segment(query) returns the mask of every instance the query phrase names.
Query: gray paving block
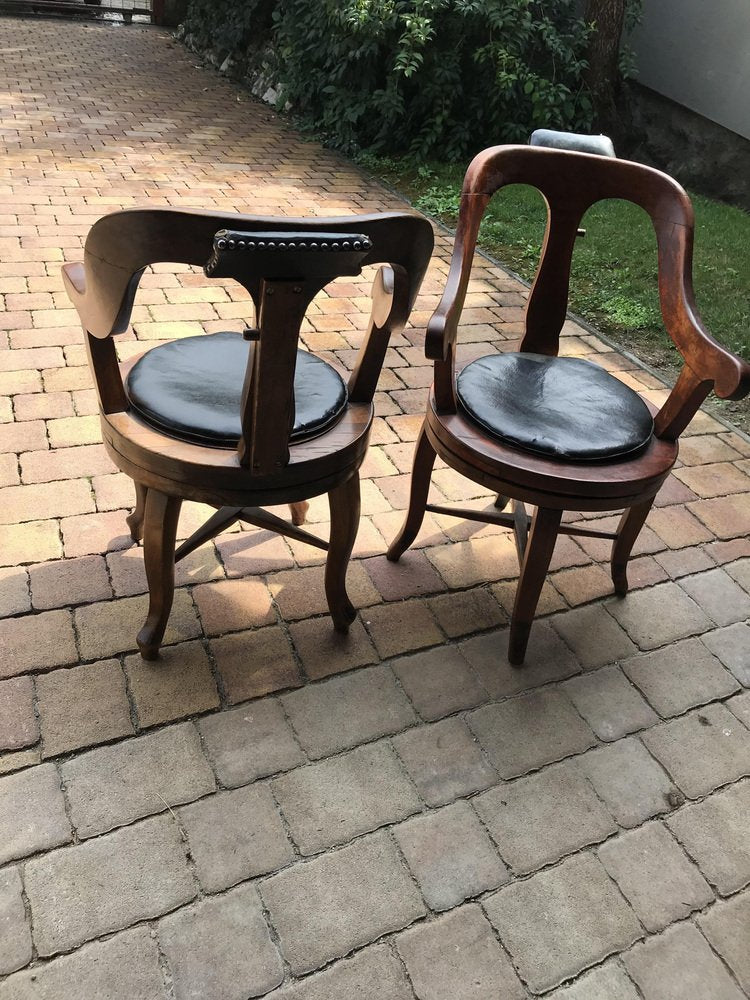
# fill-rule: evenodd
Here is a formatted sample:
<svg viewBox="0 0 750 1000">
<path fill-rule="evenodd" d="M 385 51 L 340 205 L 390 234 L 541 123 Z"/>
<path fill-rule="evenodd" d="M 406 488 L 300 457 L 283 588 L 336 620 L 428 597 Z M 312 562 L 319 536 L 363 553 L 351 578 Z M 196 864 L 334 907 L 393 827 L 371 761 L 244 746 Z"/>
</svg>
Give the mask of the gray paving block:
<svg viewBox="0 0 750 1000">
<path fill-rule="evenodd" d="M 250 878 L 277 870 L 294 859 L 294 854 L 268 785 L 254 785 L 249 787 L 219 793 L 177 810 L 179 818 L 186 832 L 200 882 L 206 891 L 215 892 Z"/>
<path fill-rule="evenodd" d="M 737 891 L 750 883 L 750 839 L 748 835 L 748 817 L 750 813 L 750 782 L 746 781 L 717 793 L 700 803 L 690 804 L 668 819 L 668 826 L 709 881 L 724 895 Z"/>
<path fill-rule="evenodd" d="M 567 697 L 559 691 L 546 690 L 528 694 L 502 703 L 489 705 L 474 711 L 467 717 L 470 727 L 486 751 L 490 761 L 504 779 L 516 777 L 546 764 L 583 751 L 597 742 L 594 735 L 578 714 Z"/>
<path fill-rule="evenodd" d="M 610 955 L 625 949 L 644 933 L 634 913 L 597 859 L 586 852 L 573 857 L 553 868 L 499 890 L 485 901 L 484 909 L 508 949 L 521 976 L 535 993 L 550 989 Z"/>
<path fill-rule="evenodd" d="M 738 623 L 701 635 L 701 640 L 721 661 L 745 687 L 750 687 L 750 624 Z"/>
<path fill-rule="evenodd" d="M 587 753 L 579 759 L 578 763 L 619 824 L 625 827 L 635 827 L 648 818 L 658 814 L 671 811 L 673 806 L 670 800 L 675 795 L 682 799 L 663 769 L 648 753 L 638 739 L 630 738 Z"/>
<path fill-rule="evenodd" d="M 387 833 L 379 832 L 346 847 L 308 862 L 295 865 L 265 880 L 261 885 L 261 893 L 279 936 L 281 950 L 294 975 L 312 971 L 329 962 L 392 931 L 401 929 L 425 913 L 425 905 Z"/>
<path fill-rule="evenodd" d="M 398 732 L 416 722 L 416 716 L 405 694 L 398 687 L 391 671 L 386 666 L 376 666 L 342 677 L 335 677 L 320 683 L 310 685 L 282 697 L 282 701 L 301 744 L 311 757 L 320 758 L 378 737 Z"/>
<path fill-rule="evenodd" d="M 420 809 L 419 798 L 412 784 L 404 774 L 397 756 L 387 744 L 382 742 L 355 749 L 346 754 L 297 769 L 274 780 L 272 784 L 274 794 L 287 821 L 292 835 L 302 854 L 313 854 L 389 823 L 396 822 Z"/>
<path fill-rule="evenodd" d="M 160 967 L 156 940 L 147 927 L 143 926 L 123 931 L 106 940 L 90 943 L 74 953 L 16 974 L 0 984 L 0 1000 L 166 1000 L 167 996 Z"/>
<path fill-rule="evenodd" d="M 554 991 L 547 996 L 546 1000 L 641 1000 L 632 981 L 618 964 L 616 960 L 611 960 L 600 967 L 584 974 L 573 984 Z"/>
<path fill-rule="evenodd" d="M 625 632 L 613 619 L 601 604 L 594 604 L 557 615 L 551 620 L 554 627 L 572 650 L 585 670 L 603 666 L 625 658 L 636 652 L 636 648 Z"/>
<path fill-rule="evenodd" d="M 487 761 L 478 742 L 462 719 L 452 718 L 429 725 L 415 727 L 393 737 L 391 741 L 421 796 L 428 805 L 437 806 L 451 801 L 460 796 L 484 789 L 498 781 L 498 775 Z"/>
<path fill-rule="evenodd" d="M 750 729 L 750 691 L 744 691 L 725 702 L 727 708 L 744 724 L 746 728 Z"/>
<path fill-rule="evenodd" d="M 686 1000 L 690 998 L 710 998 L 714 1000 L 746 1000 L 721 962 L 711 950 L 699 931 L 691 923 L 682 923 L 636 947 L 623 958 L 628 972 L 648 1000 Z"/>
<path fill-rule="evenodd" d="M 221 712 L 201 720 L 198 724 L 206 751 L 213 764 L 220 782 L 226 786 L 233 787 L 250 783 L 259 778 L 290 769 L 304 762 L 305 756 L 296 741 L 279 702 L 274 699 L 261 699 L 227 712 Z"/>
<path fill-rule="evenodd" d="M 0 779 L 0 864 L 60 845 L 71 839 L 71 828 L 65 812 L 64 801 L 58 774 L 52 763 L 40 765 Z"/>
<path fill-rule="evenodd" d="M 633 686 L 629 683 L 618 666 L 610 666 L 581 676 L 572 678 L 563 685 L 562 689 L 599 738 L 605 741 L 614 741 L 630 733 L 652 726 L 659 721 L 658 717 Z"/>
<path fill-rule="evenodd" d="M 681 714 L 689 709 L 732 694 L 739 688 L 737 681 L 707 649 L 700 639 L 688 639 L 650 653 L 637 656 L 624 661 L 622 665 L 624 671 L 633 683 L 637 685 L 654 708 L 663 716 L 667 717 Z"/>
<path fill-rule="evenodd" d="M 541 772 L 489 790 L 473 799 L 473 804 L 497 844 L 501 856 L 519 875 L 532 872 L 586 845 L 599 842 L 617 831 L 618 826 L 574 761 L 546 768 Z"/>
<path fill-rule="evenodd" d="M 424 720 L 432 721 L 460 710 L 475 707 L 489 700 L 489 695 L 458 648 L 444 645 L 431 650 L 395 659 L 390 665 L 417 711 Z"/>
<path fill-rule="evenodd" d="M 750 597 L 722 568 L 716 568 L 709 571 L 682 578 L 678 583 L 686 592 L 714 621 L 717 625 L 724 626 L 748 619 L 750 615 Z"/>
<path fill-rule="evenodd" d="M 22 883 L 18 868 L 12 867 L 0 872 L 0 976 L 7 975 L 21 968 L 30 962 L 32 957 L 32 944 L 31 931 L 22 896 Z"/>
<path fill-rule="evenodd" d="M 363 949 L 352 957 L 336 963 L 326 970 L 308 977 L 298 983 L 280 989 L 269 994 L 265 1000 L 355 1000 L 414 1000 L 414 995 L 401 964 L 388 946 L 380 944 Z"/>
<path fill-rule="evenodd" d="M 463 801 L 421 816 L 415 817 L 394 827 L 393 833 L 419 885 L 426 902 L 431 909 L 438 911 L 449 909 L 469 898 L 504 884 L 510 878 L 507 869 L 497 856 L 497 852 L 470 805 Z"/>
<path fill-rule="evenodd" d="M 710 629 L 712 625 L 711 621 L 696 603 L 676 583 L 668 582 L 640 591 L 631 592 L 624 598 L 614 598 L 606 603 L 606 608 L 626 631 L 632 640 L 642 649 L 652 649 Z"/>
<path fill-rule="evenodd" d="M 396 940 L 397 947 L 406 965 L 417 996 L 437 1000 L 524 1000 L 526 993 L 503 949 L 499 946 L 490 926 L 477 905 L 467 905 L 432 922 L 421 924 L 402 933 Z"/>
<path fill-rule="evenodd" d="M 654 932 L 662 930 L 671 923 L 684 918 L 692 912 L 705 906 L 714 899 L 714 894 L 700 872 L 661 823 L 651 823 L 611 840 L 599 848 L 598 857 L 630 903 L 647 930 Z"/>
<path fill-rule="evenodd" d="M 46 956 L 72 948 L 100 935 L 124 928 L 137 921 L 157 916 L 192 899 L 196 893 L 195 882 L 189 870 L 179 829 L 173 818 L 168 814 L 146 820 L 75 847 L 60 849 L 28 862 L 25 871 L 25 883 L 32 910 L 34 939 L 39 955 Z"/>
<path fill-rule="evenodd" d="M 750 891 L 746 891 L 726 901 L 719 902 L 704 914 L 698 917 L 698 923 L 704 935 L 729 966 L 743 989 L 750 994 L 750 948 L 748 944 L 750 937 Z"/>
<path fill-rule="evenodd" d="M 191 722 L 165 728 L 157 732 L 86 752 L 60 765 L 70 807 L 71 817 L 79 837 L 85 838 L 103 833 L 140 818 L 195 799 L 214 790 L 215 782 L 211 769 L 202 751 L 197 731 Z"/>
<path fill-rule="evenodd" d="M 243 1000 L 264 994 L 282 982 L 284 974 L 283 965 L 264 919 L 260 899 L 254 886 L 243 884 L 218 897 L 208 898 L 170 914 L 158 922 L 158 937 L 172 973 L 175 995 L 181 1000 Z"/>
<path fill-rule="evenodd" d="M 642 739 L 649 750 L 663 765 L 683 792 L 690 798 L 702 797 L 717 788 L 750 774 L 750 733 L 722 704 L 712 704 L 644 733 Z"/>
</svg>

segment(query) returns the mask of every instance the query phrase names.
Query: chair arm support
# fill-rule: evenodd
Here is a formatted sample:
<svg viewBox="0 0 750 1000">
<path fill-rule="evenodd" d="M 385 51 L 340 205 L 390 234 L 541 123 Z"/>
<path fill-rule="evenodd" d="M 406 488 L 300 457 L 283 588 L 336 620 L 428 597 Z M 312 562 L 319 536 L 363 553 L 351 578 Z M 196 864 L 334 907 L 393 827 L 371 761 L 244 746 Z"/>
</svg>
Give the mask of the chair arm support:
<svg viewBox="0 0 750 1000">
<path fill-rule="evenodd" d="M 373 305 L 368 329 L 348 384 L 348 394 L 351 402 L 367 403 L 372 401 L 388 347 L 391 335 L 402 331 L 407 321 L 410 310 L 409 294 L 410 290 L 408 276 L 404 268 L 397 265 L 386 265 L 379 268 L 373 283 L 372 292 Z"/>
</svg>

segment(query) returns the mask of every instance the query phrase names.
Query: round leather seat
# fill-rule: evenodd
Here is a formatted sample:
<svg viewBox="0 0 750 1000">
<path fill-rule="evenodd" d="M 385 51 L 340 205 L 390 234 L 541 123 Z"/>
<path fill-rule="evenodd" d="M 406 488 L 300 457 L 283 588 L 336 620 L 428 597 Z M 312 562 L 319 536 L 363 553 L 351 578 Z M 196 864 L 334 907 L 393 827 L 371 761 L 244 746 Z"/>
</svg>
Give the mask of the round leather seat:
<svg viewBox="0 0 750 1000">
<path fill-rule="evenodd" d="M 127 378 L 126 389 L 132 407 L 144 420 L 173 437 L 215 447 L 236 447 L 241 435 L 240 404 L 249 351 L 255 346 L 237 333 L 224 332 L 181 339 L 153 348 L 134 365 Z M 317 436 L 334 424 L 347 406 L 347 391 L 343 379 L 330 365 L 316 356 L 300 350 L 297 355 L 294 385 L 295 403 L 295 419 L 290 441 L 297 442 Z"/>
<path fill-rule="evenodd" d="M 645 403 L 634 391 L 600 367 L 583 359 L 552 357 L 529 353 L 488 355 L 467 365 L 457 377 L 457 395 L 464 412 L 491 435 L 519 449 L 562 460 L 579 461 L 612 460 L 632 456 L 646 447 L 653 433 L 653 419 Z"/>
</svg>

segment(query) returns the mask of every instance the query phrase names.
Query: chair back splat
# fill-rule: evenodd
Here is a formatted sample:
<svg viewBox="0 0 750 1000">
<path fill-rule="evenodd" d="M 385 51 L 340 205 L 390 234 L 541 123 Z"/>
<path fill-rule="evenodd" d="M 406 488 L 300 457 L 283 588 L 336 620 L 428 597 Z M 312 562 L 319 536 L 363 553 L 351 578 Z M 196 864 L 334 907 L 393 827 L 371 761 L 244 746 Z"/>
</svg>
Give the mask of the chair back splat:
<svg viewBox="0 0 750 1000">
<path fill-rule="evenodd" d="M 404 525 L 388 551 L 389 558 L 396 561 L 416 537 L 425 509 L 501 524 L 514 529 L 521 569 L 509 635 L 508 657 L 513 664 L 523 662 L 535 610 L 558 532 L 612 538 L 611 572 L 616 593 L 627 593 L 627 561 L 657 492 L 677 458 L 677 439 L 711 390 L 723 398 L 740 399 L 750 391 L 750 366 L 708 335 L 697 312 L 692 288 L 693 210 L 686 192 L 671 178 L 655 169 L 606 155 L 537 146 L 494 146 L 474 158 L 465 176 L 451 266 L 443 296 L 427 327 L 426 355 L 434 361 L 434 384 L 415 456 L 409 507 Z M 648 214 L 656 234 L 659 296 L 664 326 L 683 359 L 683 368 L 671 393 L 659 410 L 603 369 L 582 358 L 558 358 L 560 333 L 566 319 L 572 254 L 582 218 L 591 205 L 605 199 L 623 199 L 638 205 Z M 547 205 L 548 219 L 540 261 L 525 312 L 524 332 L 518 352 L 476 359 L 457 375 L 455 354 L 461 314 L 468 287 L 480 224 L 493 194 L 514 182 L 537 187 Z M 426 504 L 430 478 L 436 453 L 456 470 L 500 494 L 492 511 L 474 512 Z M 563 511 L 607 511 L 625 509 L 616 533 L 560 523 Z M 525 504 L 537 507 L 532 517 L 527 516 Z M 511 499 L 514 513 L 502 512 Z"/>
</svg>

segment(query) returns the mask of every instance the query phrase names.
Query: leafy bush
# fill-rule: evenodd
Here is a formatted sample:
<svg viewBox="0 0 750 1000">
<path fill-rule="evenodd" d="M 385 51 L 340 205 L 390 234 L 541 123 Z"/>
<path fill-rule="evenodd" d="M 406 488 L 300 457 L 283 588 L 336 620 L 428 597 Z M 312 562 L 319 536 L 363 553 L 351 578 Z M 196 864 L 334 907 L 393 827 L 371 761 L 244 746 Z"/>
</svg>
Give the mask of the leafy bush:
<svg viewBox="0 0 750 1000">
<path fill-rule="evenodd" d="M 579 18 L 575 0 L 288 0 L 192 0 L 185 30 L 199 48 L 212 47 L 221 59 L 228 55 L 252 78 L 257 69 L 251 54 L 270 42 L 275 52 L 280 105 L 287 106 L 333 145 L 350 153 L 362 149 L 455 159 L 495 142 L 524 141 L 535 126 L 580 130 L 590 125 L 591 105 L 583 84 L 584 54 L 589 30 Z"/>
</svg>

